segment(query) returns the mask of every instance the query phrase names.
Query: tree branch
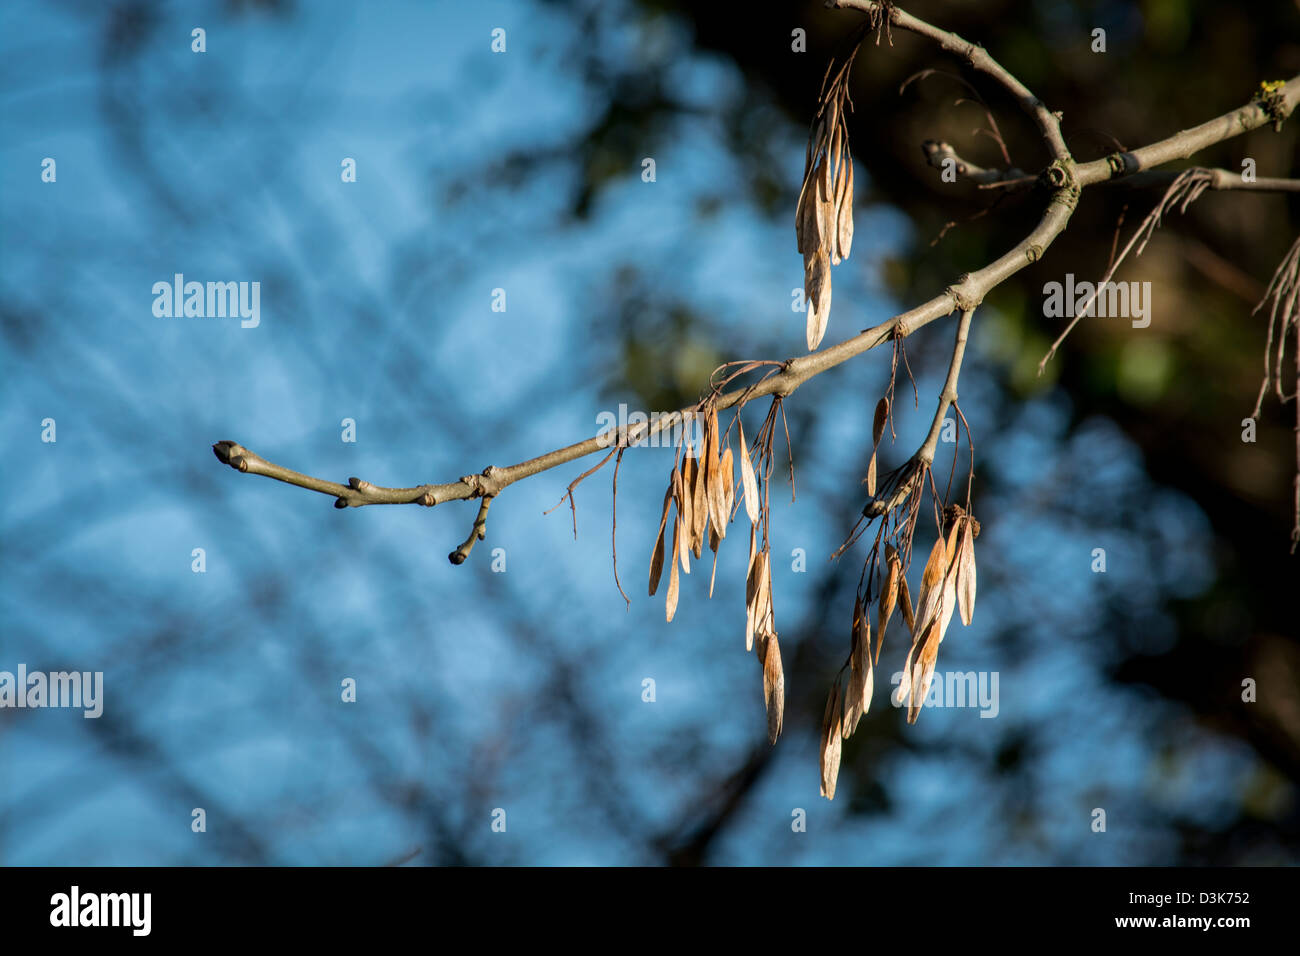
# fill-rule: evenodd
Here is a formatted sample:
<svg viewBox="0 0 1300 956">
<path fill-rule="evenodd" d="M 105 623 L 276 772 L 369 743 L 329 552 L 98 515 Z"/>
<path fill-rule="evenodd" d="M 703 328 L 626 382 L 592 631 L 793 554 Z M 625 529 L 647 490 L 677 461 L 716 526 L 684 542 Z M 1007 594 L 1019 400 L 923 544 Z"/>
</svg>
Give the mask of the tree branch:
<svg viewBox="0 0 1300 956">
<path fill-rule="evenodd" d="M 947 410 L 958 398 L 957 385 L 974 310 L 967 310 L 962 313 L 958 326 L 952 355 L 946 379 L 939 397 L 939 402 L 927 438 L 915 456 L 928 465 L 933 463 L 935 452 Z"/>
<path fill-rule="evenodd" d="M 983 47 L 965 40 L 955 33 L 941 29 L 907 13 L 890 3 L 883 3 L 878 0 L 827 0 L 827 6 L 854 9 L 870 14 L 887 16 L 891 25 L 931 39 L 942 49 L 964 59 L 972 68 L 989 76 L 1005 87 L 1037 125 L 1051 155 L 1055 161 L 1071 161 L 1071 156 L 1063 138 L 1060 127 L 1060 116 L 1052 112 L 1015 77 L 997 62 Z"/>
<path fill-rule="evenodd" d="M 493 499 L 492 495 L 485 495 L 482 499 L 478 514 L 467 538 L 458 548 L 449 554 L 449 561 L 456 565 L 462 564 L 469 556 L 477 540 L 484 540 L 486 536 L 486 523 L 488 510 Z"/>
<path fill-rule="evenodd" d="M 1276 125 L 1293 110 L 1300 95 L 1300 76 L 1273 88 L 1269 97 L 1130 153 L 1118 153 L 1098 162 L 1076 165 L 1062 138 L 1059 115 L 1049 111 L 1026 87 L 980 47 L 925 22 L 891 5 L 869 0 L 828 0 L 828 4 L 888 16 L 890 24 L 926 37 L 1003 85 L 1035 122 L 1054 161 L 1037 178 L 1052 191 L 1038 224 L 1020 243 L 993 262 L 961 277 L 944 291 L 927 302 L 823 350 L 787 360 L 779 372 L 719 396 L 714 404 L 719 411 L 764 395 L 788 396 L 807 380 L 896 337 L 904 337 L 955 310 L 963 312 L 963 328 L 969 326 L 970 316 L 989 291 L 1029 264 L 1038 261 L 1067 224 L 1083 188 L 1187 156 L 1197 150 L 1272 122 Z M 649 422 L 592 437 L 508 467 L 487 466 L 481 474 L 464 476 L 456 482 L 388 489 L 354 477 L 344 485 L 309 476 L 273 463 L 231 440 L 221 441 L 212 446 L 218 459 L 241 472 L 260 475 L 334 497 L 337 508 L 382 504 L 419 504 L 429 507 L 449 501 L 494 497 L 511 484 L 610 447 L 627 447 L 681 422 L 695 410 L 689 407 Z M 468 540 L 452 556 L 468 554 L 486 516 L 486 502 Z"/>
<path fill-rule="evenodd" d="M 1103 159 L 1079 165 L 1076 174 L 1079 184 L 1084 187 L 1109 180 L 1131 175 L 1170 162 L 1186 158 L 1207 147 L 1271 123 L 1276 126 L 1293 112 L 1300 98 L 1300 76 L 1292 78 L 1278 89 L 1274 99 L 1257 100 L 1202 124 L 1136 150 L 1114 153 Z"/>
</svg>

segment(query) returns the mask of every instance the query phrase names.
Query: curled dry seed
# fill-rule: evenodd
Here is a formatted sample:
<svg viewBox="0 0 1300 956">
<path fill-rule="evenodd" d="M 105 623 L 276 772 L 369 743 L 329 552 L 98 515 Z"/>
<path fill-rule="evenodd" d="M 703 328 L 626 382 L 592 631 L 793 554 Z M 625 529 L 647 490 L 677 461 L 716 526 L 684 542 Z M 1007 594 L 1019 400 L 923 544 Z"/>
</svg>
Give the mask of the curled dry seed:
<svg viewBox="0 0 1300 956">
<path fill-rule="evenodd" d="M 910 686 L 910 700 L 908 712 L 908 723 L 915 723 L 923 704 L 932 680 L 937 658 L 938 646 L 941 639 L 938 628 L 939 622 L 935 621 L 928 630 L 914 666 Z"/>
<path fill-rule="evenodd" d="M 704 540 L 704 534 L 708 518 L 708 505 L 706 493 L 706 477 L 707 459 L 697 459 L 693 475 L 691 544 L 696 560 L 701 559 Z"/>
<path fill-rule="evenodd" d="M 836 101 L 835 108 L 835 115 L 832 121 L 833 125 L 827 146 L 827 152 L 830 162 L 830 178 L 831 192 L 837 202 L 843 183 L 843 167 L 845 144 L 845 126 L 840 120 L 839 105 Z"/>
<path fill-rule="evenodd" d="M 882 397 L 878 402 L 874 413 L 873 424 L 873 445 L 878 446 L 883 436 L 885 426 L 887 422 L 889 410 L 889 402 L 887 397 Z"/>
<path fill-rule="evenodd" d="M 915 620 L 913 608 L 910 598 L 909 588 L 905 576 L 900 575 L 899 586 L 902 612 L 910 633 L 915 634 Z"/>
<path fill-rule="evenodd" d="M 957 593 L 956 588 L 957 570 L 955 559 L 945 575 L 943 584 L 939 618 L 939 628 L 938 639 L 941 643 L 946 633 L 957 604 Z"/>
<path fill-rule="evenodd" d="M 756 478 L 749 454 L 738 412 L 737 417 L 740 445 L 740 462 L 745 501 L 745 507 L 752 524 L 756 525 L 759 519 L 760 511 Z"/>
<path fill-rule="evenodd" d="M 677 504 L 680 529 L 680 536 L 677 540 L 678 546 L 678 556 L 684 573 L 690 574 L 690 540 L 693 517 L 692 511 L 693 499 L 692 485 L 694 466 L 694 459 L 688 456 L 683 459 L 681 471 L 681 485 Z"/>
<path fill-rule="evenodd" d="M 918 631 L 925 632 L 931 621 L 937 618 L 942 594 L 942 587 L 947 564 L 947 551 L 946 542 L 941 535 L 936 540 L 923 572 L 917 608 Z"/>
<path fill-rule="evenodd" d="M 671 485 L 665 494 L 662 513 L 656 541 L 652 553 L 652 559 L 649 576 L 649 596 L 655 596 L 661 577 L 665 554 L 664 550 L 666 525 L 672 499 Z"/>
<path fill-rule="evenodd" d="M 861 717 L 868 711 L 873 691 L 873 681 L 871 655 L 871 641 L 869 617 L 860 598 L 855 598 L 854 614 L 851 630 L 851 665 L 850 678 L 847 690 L 847 703 L 842 733 L 845 740 L 854 732 Z"/>
<path fill-rule="evenodd" d="M 840 264 L 842 258 L 839 251 L 838 238 L 838 223 L 840 212 L 840 206 L 844 185 L 843 133 L 841 125 L 837 122 L 832 134 L 828 154 L 832 162 L 830 170 L 831 186 L 826 205 L 827 241 L 828 250 L 832 263 L 836 265 Z"/>
<path fill-rule="evenodd" d="M 679 504 L 679 510 L 682 515 L 685 535 L 684 542 L 687 549 L 691 547 L 694 522 L 694 507 L 696 470 L 697 462 L 695 457 L 689 454 L 689 447 L 684 454 L 682 465 L 682 498 Z"/>
<path fill-rule="evenodd" d="M 837 159 L 835 170 L 832 228 L 830 239 L 832 262 L 837 265 L 847 256 L 842 239 L 845 233 L 845 220 L 847 215 L 849 222 L 848 229 L 851 235 L 852 199 L 852 163 L 845 130 L 838 138 Z"/>
<path fill-rule="evenodd" d="M 826 330 L 831 302 L 831 290 L 830 261 L 825 251 L 820 249 L 805 259 L 805 293 L 807 312 L 806 339 L 809 351 L 815 350 L 822 339 Z"/>
<path fill-rule="evenodd" d="M 965 520 L 958 555 L 957 597 L 962 621 L 968 627 L 971 623 L 976 595 L 976 567 L 973 548 L 973 532 L 969 518 Z"/>
<path fill-rule="evenodd" d="M 826 250 L 831 237 L 830 231 L 833 224 L 827 221 L 828 192 L 823 186 L 828 174 L 826 157 L 823 155 L 816 164 L 804 199 L 806 228 L 803 254 L 806 258 Z"/>
<path fill-rule="evenodd" d="M 716 528 L 710 527 L 710 546 L 714 554 L 709 589 L 709 598 L 711 599 L 713 595 L 714 585 L 716 578 L 716 573 L 718 557 L 718 548 L 720 541 Z"/>
<path fill-rule="evenodd" d="M 830 268 L 834 254 L 835 210 L 831 200 L 827 199 L 819 204 L 819 210 L 818 214 L 820 227 L 829 233 L 829 237 L 823 241 L 823 244 L 813 251 L 817 259 L 825 258 L 825 281 L 826 295 L 828 299 L 831 273 Z M 805 271 L 807 280 L 809 256 L 805 256 Z M 805 295 L 811 294 L 807 289 Z"/>
<path fill-rule="evenodd" d="M 820 764 L 822 778 L 821 795 L 833 800 L 837 780 L 841 754 L 842 740 L 842 720 L 840 686 L 838 680 L 834 684 L 828 698 L 822 727 Z"/>
<path fill-rule="evenodd" d="M 756 628 L 768 635 L 775 634 L 771 578 L 771 563 L 770 552 L 765 549 L 759 555 L 758 559 L 761 565 L 761 569 L 759 573 L 759 591 L 757 604 L 758 612 L 756 616 Z"/>
<path fill-rule="evenodd" d="M 756 564 L 757 560 L 756 541 L 756 528 L 751 524 L 751 533 L 748 566 L 746 584 L 746 610 L 747 614 L 746 633 L 746 651 L 752 651 L 755 620 L 755 597 L 757 590 Z"/>
<path fill-rule="evenodd" d="M 866 482 L 869 495 L 874 498 L 876 494 L 877 478 L 877 452 L 881 439 L 888 414 L 889 403 L 887 398 L 882 397 L 878 402 L 875 411 L 873 421 L 873 451 L 869 462 Z"/>
<path fill-rule="evenodd" d="M 686 492 L 686 486 L 682 471 L 682 463 L 674 463 L 672 475 L 672 498 L 677 508 L 677 523 L 673 525 L 672 538 L 672 564 L 680 563 L 686 574 L 690 574 L 690 562 L 689 551 L 686 547 L 686 535 L 679 535 L 686 516 L 690 511 L 690 497 Z"/>
<path fill-rule="evenodd" d="M 672 543 L 674 557 L 671 563 L 670 576 L 666 597 L 666 619 L 668 623 L 672 621 L 677 606 L 679 593 L 679 577 L 678 564 L 675 556 L 678 548 L 678 538 L 682 523 L 680 513 L 674 521 Z"/>
<path fill-rule="evenodd" d="M 852 159 L 850 155 L 846 159 L 846 170 L 843 179 L 847 182 L 839 202 L 837 220 L 836 241 L 838 254 L 841 259 L 847 259 L 850 253 L 854 231 L 853 213 L 854 175 Z"/>
<path fill-rule="evenodd" d="M 831 180 L 830 165 L 832 157 L 828 153 L 820 164 L 815 197 L 816 201 L 816 215 L 819 243 L 812 252 L 825 253 L 828 258 L 835 253 L 836 231 L 837 225 L 834 198 L 834 186 Z"/>
<path fill-rule="evenodd" d="M 725 505 L 723 509 L 723 520 L 719 529 L 720 536 L 725 537 L 725 526 L 732 518 L 732 514 L 735 503 L 734 496 L 734 456 L 729 445 L 723 453 L 720 465 L 720 469 L 722 477 L 722 492 Z"/>
<path fill-rule="evenodd" d="M 840 145 L 841 127 L 841 106 L 840 97 L 834 92 L 828 97 L 825 118 L 825 124 L 820 146 L 824 149 L 828 163 L 835 162 Z M 831 168 L 828 173 L 838 176 L 839 172 L 838 168 Z M 828 174 L 828 186 L 831 179 Z"/>
<path fill-rule="evenodd" d="M 903 707 L 908 701 L 911 688 L 912 661 L 918 645 L 914 639 L 906 657 L 904 665 L 900 674 L 900 681 L 893 694 L 892 700 L 894 707 Z"/>
<path fill-rule="evenodd" d="M 713 543 L 713 537 L 725 537 L 725 493 L 722 481 L 719 448 L 720 439 L 717 412 L 715 408 L 710 410 L 706 424 L 707 470 L 706 492 L 708 507 L 708 515 L 711 528 L 710 545 L 716 553 L 717 547 Z"/>
<path fill-rule="evenodd" d="M 954 522 L 947 539 L 945 553 L 946 567 L 944 573 L 940 611 L 940 626 L 938 636 L 939 643 L 943 640 L 955 609 L 957 601 L 956 593 L 959 535 L 961 522 Z"/>
<path fill-rule="evenodd" d="M 803 184 L 796 213 L 797 252 L 806 256 L 815 252 L 821 246 L 816 215 L 816 185 L 818 173 L 806 176 Z"/>
<path fill-rule="evenodd" d="M 776 633 L 772 632 L 761 642 L 764 686 L 764 699 L 766 711 L 769 743 L 774 745 L 781 732 L 783 724 L 784 700 L 784 676 L 778 639 Z"/>
<path fill-rule="evenodd" d="M 887 625 L 897 603 L 902 576 L 901 571 L 901 561 L 895 548 L 887 542 L 886 547 L 887 565 L 879 599 L 877 621 L 877 646 L 874 659 L 878 661 L 880 647 Z"/>
<path fill-rule="evenodd" d="M 829 206 L 833 195 L 830 164 L 832 160 L 827 147 L 817 168 L 817 191 L 816 195 L 819 205 Z M 829 244 L 830 233 L 828 228 L 821 228 L 819 223 L 820 236 L 823 245 Z M 819 208 L 819 216 L 820 222 L 827 222 L 823 217 L 823 210 Z"/>
<path fill-rule="evenodd" d="M 754 595 L 752 603 L 753 631 L 759 640 L 773 632 L 773 623 L 770 576 L 770 556 L 766 550 L 760 550 L 756 556 L 754 568 Z"/>
</svg>

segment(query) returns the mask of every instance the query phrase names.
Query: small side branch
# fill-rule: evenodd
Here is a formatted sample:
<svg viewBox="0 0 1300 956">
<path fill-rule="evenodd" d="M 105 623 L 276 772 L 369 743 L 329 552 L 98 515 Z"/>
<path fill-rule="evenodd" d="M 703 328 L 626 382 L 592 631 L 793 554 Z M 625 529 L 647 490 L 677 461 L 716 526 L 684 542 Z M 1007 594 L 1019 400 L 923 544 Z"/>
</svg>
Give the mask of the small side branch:
<svg viewBox="0 0 1300 956">
<path fill-rule="evenodd" d="M 947 375 L 927 438 L 915 456 L 927 465 L 932 464 L 947 410 L 955 403 L 958 397 L 957 386 L 973 314 L 973 309 L 963 311 L 958 325 L 953 351 Z"/>
<path fill-rule="evenodd" d="M 485 540 L 487 515 L 493 496 L 488 495 L 483 497 L 478 513 L 468 537 L 460 546 L 448 555 L 449 561 L 455 565 L 463 564 L 470 554 L 477 540 Z"/>
<path fill-rule="evenodd" d="M 1005 88 L 1016 100 L 1035 123 L 1054 162 L 1073 162 L 1062 135 L 1059 115 L 1050 111 L 1027 87 L 1000 64 L 982 47 L 966 40 L 954 33 L 939 28 L 892 5 L 874 0 L 827 0 L 827 6 L 856 9 L 871 15 L 886 15 L 891 25 L 925 37 L 933 41 L 942 49 L 963 59 L 974 69 L 989 76 Z"/>
<path fill-rule="evenodd" d="M 982 188 L 1001 187 L 1017 185 L 1028 185 L 1036 182 L 1037 176 L 1031 175 L 1016 167 L 1001 169 L 983 167 L 962 157 L 951 144 L 943 141 L 925 140 L 921 146 L 923 154 L 931 167 L 941 171 L 945 170 L 945 162 L 951 160 L 956 175 L 977 184 Z"/>
</svg>

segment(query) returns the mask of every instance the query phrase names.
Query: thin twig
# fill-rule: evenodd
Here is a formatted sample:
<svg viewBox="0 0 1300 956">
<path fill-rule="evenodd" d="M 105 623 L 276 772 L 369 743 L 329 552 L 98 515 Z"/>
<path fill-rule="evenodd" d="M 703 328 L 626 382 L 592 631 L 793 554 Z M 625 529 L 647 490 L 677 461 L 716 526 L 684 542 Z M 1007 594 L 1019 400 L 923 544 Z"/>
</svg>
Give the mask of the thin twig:
<svg viewBox="0 0 1300 956">
<path fill-rule="evenodd" d="M 892 27 L 899 27 L 932 40 L 942 49 L 963 59 L 974 69 L 991 77 L 1003 86 L 1030 116 L 1038 127 L 1041 137 L 1055 161 L 1073 162 L 1060 129 L 1060 117 L 1053 113 L 1014 76 L 997 62 L 984 48 L 965 40 L 956 34 L 936 27 L 892 5 L 873 0 L 828 0 L 828 5 L 859 10 L 872 15 L 884 14 Z"/>
<path fill-rule="evenodd" d="M 958 398 L 957 385 L 974 309 L 963 311 L 957 328 L 956 335 L 947 375 L 927 438 L 914 456 L 928 465 L 933 463 L 935 452 L 947 410 Z"/>
<path fill-rule="evenodd" d="M 487 514 L 494 496 L 486 495 L 482 499 L 478 513 L 467 539 L 456 549 L 449 554 L 449 561 L 455 565 L 460 565 L 468 558 L 477 540 L 484 540 L 486 536 L 486 526 Z"/>
</svg>

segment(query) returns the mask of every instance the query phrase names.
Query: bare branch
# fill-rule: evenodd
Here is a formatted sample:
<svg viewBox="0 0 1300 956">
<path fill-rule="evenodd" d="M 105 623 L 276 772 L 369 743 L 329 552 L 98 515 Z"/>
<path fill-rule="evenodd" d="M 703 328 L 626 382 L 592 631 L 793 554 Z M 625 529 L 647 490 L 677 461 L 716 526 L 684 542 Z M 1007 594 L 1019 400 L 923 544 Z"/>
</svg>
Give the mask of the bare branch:
<svg viewBox="0 0 1300 956">
<path fill-rule="evenodd" d="M 1079 165 L 1076 172 L 1079 185 L 1085 186 L 1130 175 L 1177 160 L 1184 159 L 1207 147 L 1268 124 L 1275 125 L 1293 111 L 1300 98 L 1300 75 L 1289 80 L 1276 91 L 1276 96 L 1257 100 L 1207 122 L 1136 150 L 1114 153 L 1103 159 Z"/>
<path fill-rule="evenodd" d="M 936 169 L 943 170 L 945 161 L 951 160 L 956 175 L 981 185 L 1005 185 L 1031 183 L 1038 178 L 1015 167 L 1000 169 L 982 167 L 961 157 L 952 145 L 944 141 L 926 140 L 920 145 L 929 165 Z"/>
<path fill-rule="evenodd" d="M 942 49 L 963 59 L 974 69 L 988 75 L 1002 85 L 1017 101 L 1035 122 L 1054 160 L 1059 161 L 1071 161 L 1071 156 L 1062 136 L 1059 116 L 1053 113 L 1018 80 L 981 47 L 966 40 L 954 33 L 940 29 L 892 5 L 874 0 L 827 0 L 827 6 L 855 9 L 877 16 L 884 14 L 892 25 L 931 39 Z"/>
<path fill-rule="evenodd" d="M 484 495 L 478 513 L 467 539 L 455 550 L 449 554 L 449 559 L 452 564 L 460 565 L 467 559 L 477 540 L 484 540 L 486 536 L 486 522 L 488 510 L 493 499 L 492 495 Z"/>
<path fill-rule="evenodd" d="M 933 463 L 935 452 L 947 410 L 958 398 L 957 385 L 974 309 L 963 311 L 958 326 L 948 371 L 931 426 L 930 430 L 925 441 L 915 456 L 927 464 Z"/>
<path fill-rule="evenodd" d="M 748 363 L 747 368 L 780 364 L 780 370 L 744 387 L 712 397 L 712 406 L 719 411 L 767 394 L 783 398 L 793 393 L 802 383 L 888 341 L 899 340 L 935 320 L 960 309 L 964 323 L 990 290 L 1039 258 L 1068 224 L 1082 187 L 1114 179 L 1175 159 L 1268 123 L 1276 125 L 1291 112 L 1300 96 L 1300 77 L 1268 87 L 1268 95 L 1233 112 L 1149 146 L 1093 163 L 1075 165 L 1061 135 L 1060 119 L 980 47 L 889 5 L 871 0 L 830 0 L 829 5 L 861 10 L 878 21 L 925 36 L 1002 85 L 1034 120 L 1054 161 L 1038 178 L 1052 192 L 1037 225 L 1021 242 L 987 266 L 964 275 L 936 297 L 823 350 L 784 361 Z M 220 441 L 212 447 L 218 459 L 239 471 L 260 475 L 334 497 L 337 508 L 382 504 L 419 504 L 430 507 L 447 501 L 494 497 L 512 483 L 611 447 L 625 448 L 679 423 L 694 410 L 690 407 L 613 433 L 606 432 L 508 467 L 492 466 L 454 482 L 427 484 L 406 488 L 386 488 L 352 477 L 346 486 L 309 476 L 273 463 L 233 441 Z M 1258 188 L 1285 188 L 1275 179 Z"/>
</svg>

